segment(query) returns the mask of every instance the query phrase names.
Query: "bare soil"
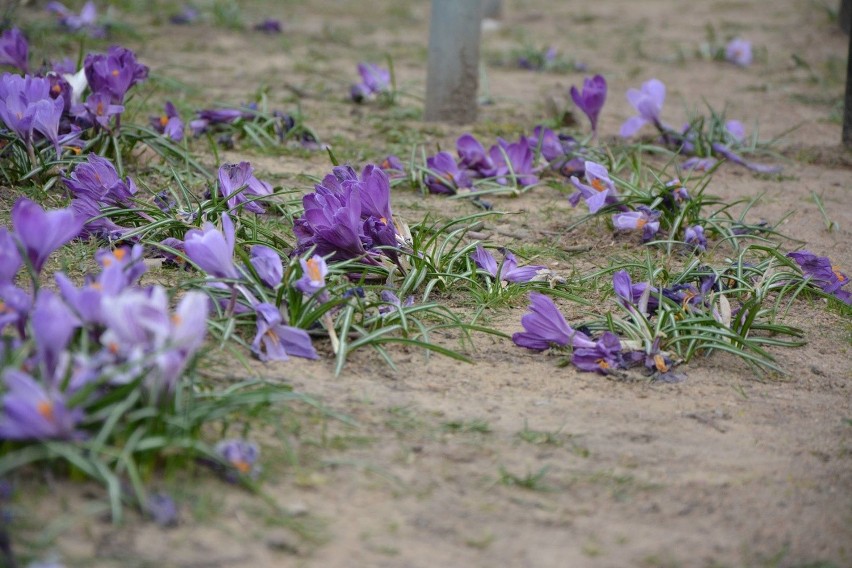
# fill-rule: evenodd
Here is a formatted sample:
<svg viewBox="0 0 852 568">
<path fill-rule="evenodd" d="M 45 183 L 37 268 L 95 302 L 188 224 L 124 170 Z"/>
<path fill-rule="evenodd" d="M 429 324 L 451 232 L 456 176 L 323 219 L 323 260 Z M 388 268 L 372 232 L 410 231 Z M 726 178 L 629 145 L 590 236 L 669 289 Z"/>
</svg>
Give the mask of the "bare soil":
<svg viewBox="0 0 852 568">
<path fill-rule="evenodd" d="M 182 525 L 166 530 L 134 519 L 117 528 L 101 519 L 99 490 L 67 482 L 34 490 L 40 534 L 73 566 L 406 566 L 624 567 L 629 566 L 852 566 L 852 403 L 850 375 L 850 322 L 818 302 L 799 301 L 786 320 L 807 330 L 807 346 L 773 352 L 789 374 L 760 376 L 733 358 L 719 353 L 686 365 L 687 381 L 674 385 L 616 381 L 555 366 L 555 359 L 514 347 L 510 341 L 478 337 L 472 366 L 400 348 L 392 350 L 396 371 L 368 350 L 357 354 L 337 378 L 329 361 L 253 365 L 251 372 L 290 384 L 357 422 L 353 427 L 303 408 L 257 428 L 264 445 L 264 493 L 291 515 L 273 519 L 262 499 L 214 480 L 177 476 L 170 486 L 182 506 Z M 763 196 L 747 216 L 750 221 L 786 219 L 780 228 L 791 250 L 803 243 L 852 273 L 852 155 L 840 146 L 839 114 L 848 39 L 816 0 L 678 2 L 674 0 L 601 0 L 591 3 L 510 0 L 499 30 L 483 33 L 483 57 L 504 54 L 525 39 L 540 46 L 550 45 L 608 78 L 610 93 L 599 128 L 606 141 L 633 112 L 622 93 L 655 76 L 670 87 L 663 116 L 673 125 L 688 119 L 690 109 L 705 113 L 704 101 L 777 142 L 785 174 L 771 179 L 727 163 L 713 177 L 707 192 L 729 198 Z M 139 57 L 157 73 L 180 78 L 214 101 L 237 103 L 265 84 L 274 105 L 291 106 L 297 89 L 307 122 L 354 164 L 382 159 L 382 147 L 408 156 L 411 140 L 447 148 L 472 125 L 422 125 L 417 119 L 420 101 L 409 96 L 397 108 L 355 107 L 345 100 L 358 61 L 392 55 L 400 86 L 413 96 L 424 94 L 429 3 L 320 0 L 311 2 L 253 2 L 244 7 L 247 22 L 275 16 L 286 24 L 283 38 L 215 28 L 208 24 L 179 28 L 141 18 Z M 570 208 L 564 194 L 543 186 L 519 198 L 495 198 L 496 209 L 512 213 L 485 226 L 498 242 L 549 238 L 556 247 L 595 245 L 591 251 L 545 261 L 564 271 L 603 265 L 634 243 L 614 238 L 603 225 L 564 230 L 583 213 Z M 582 82 L 583 73 L 538 73 L 489 64 L 486 75 L 493 105 L 483 106 L 476 133 L 528 131 L 546 116 L 547 99 L 566 100 L 568 87 Z M 237 150 L 224 154 L 227 160 L 248 159 L 270 177 L 308 190 L 311 185 L 297 174 L 323 175 L 329 168 L 326 156 L 251 155 Z M 737 34 L 754 42 L 756 63 L 745 69 L 695 56 L 709 24 L 723 41 Z M 403 190 L 393 197 L 396 209 L 411 222 L 431 210 L 447 215 L 474 213 L 471 205 Z M 487 323 L 507 333 L 519 331 L 524 300 L 487 313 Z M 818 193 L 839 230 L 828 233 L 811 193 Z M 582 307 L 560 303 L 570 320 L 583 318 Z M 233 363 L 223 376 L 247 374 Z"/>
</svg>

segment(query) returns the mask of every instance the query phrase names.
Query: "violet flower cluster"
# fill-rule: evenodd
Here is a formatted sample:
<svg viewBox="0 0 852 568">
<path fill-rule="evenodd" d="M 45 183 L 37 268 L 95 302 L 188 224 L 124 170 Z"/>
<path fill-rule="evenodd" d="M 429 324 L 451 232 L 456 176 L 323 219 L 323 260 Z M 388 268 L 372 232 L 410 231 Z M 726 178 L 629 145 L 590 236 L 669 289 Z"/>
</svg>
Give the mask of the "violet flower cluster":
<svg viewBox="0 0 852 568">
<path fill-rule="evenodd" d="M 5 333 L 5 349 L 24 350 L 22 366 L 6 368 L 1 375 L 4 385 L 0 418 L 0 439 L 20 440 L 75 439 L 85 436 L 81 426 L 86 408 L 111 388 L 139 380 L 151 400 L 160 400 L 174 392 L 177 382 L 203 341 L 206 332 L 207 296 L 198 292 L 187 293 L 172 312 L 165 289 L 158 286 L 140 287 L 137 282 L 145 270 L 141 246 L 100 251 L 95 255 L 101 270 L 78 286 L 62 273 L 55 274 L 57 292 L 37 285 L 40 274 L 51 253 L 81 233 L 83 221 L 72 208 L 48 211 L 22 197 L 12 209 L 12 230 L 0 227 L 0 333 Z M 19 270 L 26 265 L 33 288 L 27 291 L 16 284 Z M 86 391 L 83 401 L 72 407 L 68 397 Z"/>
<path fill-rule="evenodd" d="M 385 257 L 396 263 L 397 257 L 396 249 L 406 243 L 394 221 L 390 200 L 390 182 L 383 170 L 372 164 L 367 164 L 359 175 L 349 166 L 336 167 L 316 186 L 314 192 L 303 197 L 304 214 L 294 223 L 294 232 L 297 238 L 296 254 L 301 254 L 311 249 L 320 256 L 337 261 L 351 259 L 358 259 L 366 263 L 375 264 Z"/>
</svg>

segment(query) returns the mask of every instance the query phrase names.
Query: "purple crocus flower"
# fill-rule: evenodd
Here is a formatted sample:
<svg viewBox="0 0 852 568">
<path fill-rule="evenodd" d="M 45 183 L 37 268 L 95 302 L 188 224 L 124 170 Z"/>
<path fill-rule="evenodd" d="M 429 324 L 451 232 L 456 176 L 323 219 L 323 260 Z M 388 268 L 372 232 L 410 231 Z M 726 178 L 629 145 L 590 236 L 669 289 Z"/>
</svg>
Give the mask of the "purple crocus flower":
<svg viewBox="0 0 852 568">
<path fill-rule="evenodd" d="M 283 324 L 280 311 L 273 305 L 266 303 L 258 303 L 255 307 L 257 318 L 257 332 L 251 346 L 252 350 L 261 361 L 277 360 L 281 361 L 287 360 L 289 355 L 309 359 L 318 359 L 318 355 L 312 345 L 310 337 L 303 329 L 289 326 Z"/>
<path fill-rule="evenodd" d="M 250 261 L 255 270 L 262 281 L 271 288 L 275 288 L 281 281 L 283 277 L 283 265 L 280 255 L 272 248 L 262 245 L 253 245 L 250 251 Z"/>
<path fill-rule="evenodd" d="M 530 311 L 521 318 L 521 323 L 525 331 L 513 334 L 512 340 L 518 346 L 537 351 L 541 351 L 554 347 L 564 347 L 570 345 L 584 345 L 590 341 L 586 335 L 571 328 L 550 298 L 544 294 L 533 292 L 530 295 Z"/>
<path fill-rule="evenodd" d="M 43 366 L 44 374 L 41 376 L 53 376 L 58 364 L 60 355 L 66 348 L 76 328 L 81 324 L 62 299 L 50 290 L 43 289 L 39 292 L 33 307 L 31 318 L 31 323 L 37 350 L 37 357 Z"/>
<path fill-rule="evenodd" d="M 85 103 L 79 111 L 85 111 L 88 118 L 91 122 L 108 131 L 112 130 L 110 123 L 113 117 L 119 116 L 124 110 L 124 106 L 111 103 L 112 99 L 111 95 L 105 92 L 94 92 L 87 98 Z M 75 110 L 78 116 L 82 113 Z"/>
<path fill-rule="evenodd" d="M 752 49 L 751 44 L 749 41 L 739 38 L 735 38 L 726 45 L 725 52 L 725 60 L 738 66 L 743 67 L 749 66 L 752 62 Z"/>
<path fill-rule="evenodd" d="M 640 313 L 645 314 L 653 313 L 659 307 L 658 289 L 650 285 L 649 281 L 633 284 L 629 275 L 624 269 L 613 273 L 613 289 L 617 297 L 620 304 L 626 307 L 632 306 L 638 309 Z"/>
<path fill-rule="evenodd" d="M 47 10 L 56 14 L 59 18 L 60 25 L 71 31 L 87 30 L 92 37 L 102 37 L 106 31 L 101 27 L 97 26 L 97 11 L 94 2 L 90 0 L 85 3 L 79 15 L 72 12 L 65 6 L 61 3 L 57 1 L 51 1 L 46 6 Z"/>
<path fill-rule="evenodd" d="M 480 269 L 484 270 L 496 279 L 513 283 L 524 283 L 542 279 L 551 272 L 547 267 L 539 265 L 531 265 L 519 267 L 515 255 L 508 251 L 504 251 L 504 262 L 498 267 L 494 256 L 479 244 L 476 249 L 471 255 L 471 257 Z"/>
<path fill-rule="evenodd" d="M 108 205 L 126 206 L 130 205 L 137 189 L 132 179 L 128 177 L 124 181 L 119 178 L 118 173 L 110 160 L 91 152 L 87 157 L 87 161 L 77 164 L 70 176 L 61 178 L 63 182 L 76 198 Z"/>
<path fill-rule="evenodd" d="M 6 227 L 0 227 L 0 286 L 11 284 L 14 280 L 21 266 L 22 261 L 16 240 Z"/>
<path fill-rule="evenodd" d="M 640 91 L 632 88 L 627 91 L 627 99 L 639 114 L 629 119 L 621 125 L 620 135 L 625 138 L 633 136 L 644 125 L 650 123 L 661 129 L 660 115 L 666 94 L 666 87 L 662 82 L 656 79 L 651 79 L 643 84 Z"/>
<path fill-rule="evenodd" d="M 172 15 L 169 20 L 172 24 L 179 25 L 189 25 L 198 21 L 200 17 L 199 11 L 191 6 L 184 5 L 179 13 Z"/>
<path fill-rule="evenodd" d="M 354 102 L 362 102 L 363 100 L 372 98 L 381 93 L 389 90 L 391 80 L 391 76 L 389 71 L 376 64 L 365 62 L 358 63 L 358 71 L 362 79 L 361 83 L 353 85 L 350 91 L 350 96 Z"/>
<path fill-rule="evenodd" d="M 732 138 L 737 142 L 741 142 L 745 139 L 746 135 L 745 127 L 741 121 L 731 119 L 725 122 L 725 129 Z"/>
<path fill-rule="evenodd" d="M 72 439 L 81 437 L 76 428 L 83 417 L 82 409 L 69 409 L 64 396 L 54 389 L 46 390 L 30 376 L 18 370 L 9 369 L 2 375 L 8 389 L 3 398 L 3 414 L 0 418 L 0 439 L 11 440 L 27 440 Z"/>
<path fill-rule="evenodd" d="M 718 161 L 716 158 L 710 157 L 700 157 L 694 156 L 684 161 L 681 167 L 685 170 L 708 171 L 714 167 Z"/>
<path fill-rule="evenodd" d="M 424 181 L 431 193 L 440 194 L 455 194 L 459 189 L 472 187 L 472 182 L 464 171 L 460 170 L 453 156 L 448 152 L 444 151 L 427 158 L 426 166 L 429 172 L 425 174 Z"/>
<path fill-rule="evenodd" d="M 362 241 L 363 231 L 361 217 L 361 202 L 359 192 L 351 187 L 338 193 L 329 190 L 321 191 L 306 195 L 303 199 L 304 215 L 295 221 L 294 231 L 299 241 L 299 250 L 306 250 L 315 245 L 315 252 L 325 257 L 329 255 L 335 260 L 343 260 L 365 256 L 367 252 Z"/>
<path fill-rule="evenodd" d="M 202 230 L 195 229 L 188 232 L 185 237 L 184 242 L 185 252 L 190 259 L 209 275 L 217 278 L 238 279 L 240 275 L 233 261 L 235 241 L 235 232 L 233 223 L 229 216 L 222 213 L 222 229 L 221 233 L 210 221 L 205 223 Z"/>
<path fill-rule="evenodd" d="M 260 453 L 260 451 L 257 445 L 242 439 L 231 439 L 221 441 L 215 445 L 215 452 L 227 463 L 234 467 L 241 475 L 252 477 L 256 477 L 260 471 L 257 463 Z M 233 477 L 228 478 L 235 481 Z"/>
<path fill-rule="evenodd" d="M 401 159 L 394 155 L 388 155 L 380 164 L 381 169 L 392 179 L 401 178 L 405 178 L 405 167 Z"/>
<path fill-rule="evenodd" d="M 219 190 L 222 196 L 226 198 L 230 209 L 233 210 L 242 205 L 245 210 L 257 214 L 262 214 L 266 211 L 253 197 L 266 197 L 272 195 L 273 191 L 269 183 L 258 180 L 253 174 L 253 168 L 249 162 L 241 162 L 237 164 L 223 164 L 218 171 Z"/>
<path fill-rule="evenodd" d="M 0 284 L 0 331 L 2 331 L 8 326 L 13 326 L 21 338 L 25 338 L 28 334 L 26 332 L 26 327 L 29 320 L 29 316 L 32 306 L 32 298 L 29 293 L 11 284 Z"/>
<path fill-rule="evenodd" d="M 83 219 L 79 218 L 71 208 L 46 211 L 33 201 L 22 197 L 14 205 L 11 212 L 11 217 L 14 231 L 36 273 L 39 273 L 50 254 L 79 234 L 83 226 Z"/>
<path fill-rule="evenodd" d="M 494 175 L 496 169 L 493 161 L 481 143 L 472 134 L 466 133 L 457 138 L 456 148 L 460 159 L 460 166 L 467 169 L 472 170 L 482 177 L 490 177 Z"/>
<path fill-rule="evenodd" d="M 300 258 L 300 263 L 302 270 L 302 276 L 294 283 L 294 287 L 299 291 L 308 296 L 312 296 L 326 286 L 325 278 L 328 273 L 328 269 L 326 261 L 320 256 L 315 254 L 309 259 Z"/>
<path fill-rule="evenodd" d="M 164 108 L 164 113 L 159 116 L 155 116 L 149 117 L 150 124 L 156 131 L 176 142 L 180 142 L 183 138 L 184 134 L 184 124 L 176 108 L 171 101 L 166 101 Z"/>
<path fill-rule="evenodd" d="M 533 163 L 534 155 L 525 138 L 521 137 L 518 142 L 510 143 L 503 140 L 498 140 L 498 144 L 492 146 L 489 151 L 490 158 L 495 166 L 494 176 L 499 184 L 507 185 L 511 177 L 518 185 L 527 186 L 536 184 L 539 180 L 534 171 Z"/>
<path fill-rule="evenodd" d="M 615 214 L 611 217 L 616 230 L 622 231 L 643 229 L 643 242 L 647 242 L 654 238 L 660 227 L 659 219 L 661 212 L 649 208 L 645 206 L 639 206 L 637 211 L 632 211 Z"/>
<path fill-rule="evenodd" d="M 687 244 L 693 246 L 694 250 L 701 252 L 707 251 L 706 250 L 708 242 L 704 234 L 704 229 L 700 224 L 685 228 L 685 234 L 684 239 Z"/>
<path fill-rule="evenodd" d="M 849 280 L 848 276 L 842 272 L 838 266 L 832 264 L 831 260 L 827 257 L 818 256 L 807 250 L 788 253 L 787 256 L 793 259 L 801 268 L 804 274 L 812 279 L 815 285 L 822 289 L 825 293 L 833 295 L 842 301 L 848 304 L 852 303 L 852 295 L 847 291 L 840 289 L 848 284 Z"/>
<path fill-rule="evenodd" d="M 137 62 L 135 52 L 120 46 L 111 46 L 106 54 L 91 54 L 87 55 L 84 62 L 85 75 L 93 93 L 104 93 L 110 96 L 112 103 L 121 104 L 127 92 L 133 85 L 146 79 L 148 75 L 148 67 Z"/>
<path fill-rule="evenodd" d="M 585 77 L 582 91 L 580 91 L 574 86 L 571 87 L 570 93 L 575 104 L 590 120 L 592 132 L 596 135 L 598 118 L 601 110 L 605 103 L 607 92 L 607 83 L 603 76 L 599 75 L 593 77 Z"/>
<path fill-rule="evenodd" d="M 148 495 L 145 504 L 145 511 L 152 520 L 158 525 L 162 527 L 170 527 L 178 524 L 178 509 L 174 500 L 169 495 L 162 493 L 153 493 Z"/>
<path fill-rule="evenodd" d="M 50 80 L 43 78 L 4 73 L 0 79 L 0 119 L 26 143 L 30 143 L 32 135 L 38 103 L 50 104 L 52 110 L 52 101 L 50 97 Z M 45 112 L 48 107 L 43 107 L 40 112 Z"/>
<path fill-rule="evenodd" d="M 28 72 L 28 42 L 18 27 L 14 27 L 0 34 L 0 65 L 9 65 L 18 68 L 25 74 Z"/>
<path fill-rule="evenodd" d="M 224 108 L 220 109 L 203 109 L 196 112 L 198 118 L 190 122 L 189 127 L 195 137 L 207 131 L 209 127 L 221 124 L 229 124 L 241 118 L 247 119 L 253 118 L 254 114 L 240 109 L 232 108 Z"/>
<path fill-rule="evenodd" d="M 588 160 L 584 162 L 585 176 L 587 184 L 583 184 L 575 175 L 569 179 L 577 191 L 568 198 L 572 206 L 576 206 L 582 198 L 586 202 L 590 213 L 594 214 L 603 207 L 618 203 L 618 195 L 614 184 L 610 178 L 607 170 L 603 165 Z"/>
<path fill-rule="evenodd" d="M 541 156 L 549 162 L 565 157 L 565 149 L 559 136 L 551 130 L 538 124 L 533 130 L 533 134 L 526 139 L 528 145 L 533 152 L 540 151 Z"/>
<path fill-rule="evenodd" d="M 253 29 L 260 32 L 273 35 L 282 33 L 282 25 L 280 21 L 275 19 L 267 19 L 254 25 Z"/>
<path fill-rule="evenodd" d="M 571 361 L 574 366 L 581 370 L 607 374 L 623 366 L 621 353 L 622 347 L 619 338 L 611 332 L 606 331 L 598 341 L 590 342 L 592 345 L 575 347 L 573 351 Z"/>
<path fill-rule="evenodd" d="M 747 168 L 758 173 L 770 174 L 780 172 L 783 168 L 779 165 L 773 165 L 761 164 L 754 162 L 748 161 L 732 150 L 727 145 L 717 142 L 711 144 L 713 152 L 723 157 L 729 161 Z"/>
</svg>

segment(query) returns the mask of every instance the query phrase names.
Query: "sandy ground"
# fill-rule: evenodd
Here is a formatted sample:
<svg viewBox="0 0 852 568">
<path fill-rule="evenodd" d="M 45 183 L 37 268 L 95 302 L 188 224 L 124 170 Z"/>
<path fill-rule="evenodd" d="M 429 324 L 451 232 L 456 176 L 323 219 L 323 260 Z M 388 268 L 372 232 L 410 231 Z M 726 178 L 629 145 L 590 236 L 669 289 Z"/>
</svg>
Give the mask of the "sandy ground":
<svg viewBox="0 0 852 568">
<path fill-rule="evenodd" d="M 513 347 L 509 341 L 479 337 L 471 366 L 396 348 L 396 373 L 369 352 L 358 353 L 339 378 L 327 362 L 253 366 L 253 372 L 288 383 L 358 421 L 354 428 L 300 409 L 301 429 L 280 418 L 257 429 L 265 438 L 264 492 L 291 514 L 286 520 L 272 518 L 263 500 L 213 481 L 176 480 L 184 523 L 170 531 L 135 521 L 118 528 L 104 522 L 95 507 L 99 493 L 73 484 L 39 490 L 40 515 L 53 521 L 35 534 L 74 566 L 405 566 L 621 567 L 852 566 L 852 397 L 850 393 L 850 323 L 818 303 L 799 302 L 787 321 L 807 330 L 807 346 L 774 352 L 790 375 L 759 377 L 741 362 L 720 354 L 687 365 L 688 380 L 676 386 L 618 382 L 557 367 L 552 359 Z M 676 125 L 706 102 L 769 137 L 784 134 L 777 147 L 786 157 L 784 177 L 767 180 L 730 164 L 720 168 L 707 191 L 726 198 L 763 196 L 747 218 L 773 222 L 792 212 L 779 229 L 851 272 L 852 155 L 840 148 L 839 111 L 847 41 L 817 0 L 677 2 L 673 0 L 602 0 L 592 3 L 511 0 L 500 30 L 483 34 L 483 58 L 504 54 L 525 39 L 540 46 L 551 45 L 608 79 L 611 92 L 599 126 L 606 140 L 632 112 L 622 93 L 655 76 L 670 86 L 664 117 Z M 246 8 L 247 20 L 278 17 L 287 25 L 283 39 L 214 28 L 143 27 L 139 55 L 157 73 L 179 77 L 214 100 L 237 103 L 265 84 L 274 103 L 291 104 L 294 86 L 306 95 L 300 103 L 310 123 L 324 137 L 350 141 L 342 158 L 356 163 L 380 159 L 379 147 L 410 153 L 409 139 L 448 147 L 468 126 L 421 125 L 410 111 L 421 104 L 412 96 L 396 109 L 356 108 L 344 100 L 358 61 L 393 54 L 400 85 L 414 97 L 424 93 L 428 3 L 324 0 L 313 2 L 254 3 Z M 557 191 L 543 187 L 517 199 L 497 198 L 496 208 L 512 213 L 504 226 L 535 240 L 549 231 L 561 247 L 594 242 L 595 251 L 560 261 L 558 268 L 605 266 L 608 256 L 625 250 L 603 227 L 564 231 L 579 215 Z M 583 73 L 549 74 L 488 65 L 487 76 L 494 104 L 482 108 L 478 129 L 529 130 L 545 116 L 546 101 L 582 81 Z M 694 56 L 710 24 L 722 40 L 740 34 L 756 46 L 756 62 L 747 69 Z M 269 174 L 307 188 L 295 174 L 321 175 L 328 169 L 326 157 L 258 156 L 234 151 L 226 159 L 248 159 Z M 394 202 L 404 217 L 415 220 L 427 210 L 473 212 L 470 206 L 401 189 Z M 518 331 L 523 302 L 487 314 L 488 323 L 507 333 Z M 829 233 L 810 194 L 819 193 L 840 230 Z M 561 302 L 569 318 L 580 319 L 582 308 Z"/>
</svg>

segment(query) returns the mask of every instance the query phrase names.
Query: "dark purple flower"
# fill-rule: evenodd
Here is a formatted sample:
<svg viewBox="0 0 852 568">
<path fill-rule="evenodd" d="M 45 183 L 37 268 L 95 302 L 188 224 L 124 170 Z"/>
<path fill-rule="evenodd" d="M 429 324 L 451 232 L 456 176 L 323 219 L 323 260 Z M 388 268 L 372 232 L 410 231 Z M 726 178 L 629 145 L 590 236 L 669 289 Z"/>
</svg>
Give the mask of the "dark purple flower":
<svg viewBox="0 0 852 568">
<path fill-rule="evenodd" d="M 852 303 L 849 292 L 841 289 L 848 284 L 849 278 L 840 269 L 838 265 L 833 265 L 828 257 L 822 257 L 806 250 L 788 253 L 787 256 L 793 259 L 801 268 L 804 274 L 812 279 L 814 283 L 826 293 L 831 294 L 847 304 Z"/>
<path fill-rule="evenodd" d="M 599 75 L 593 77 L 585 77 L 582 91 L 580 91 L 574 86 L 571 87 L 570 93 L 575 104 L 590 120 L 592 132 L 596 135 L 598 118 L 601 110 L 605 103 L 607 92 L 607 83 L 603 76 Z"/>
<path fill-rule="evenodd" d="M 483 177 L 492 177 L 496 171 L 495 164 L 480 142 L 472 134 L 466 133 L 458 138 L 456 145 L 457 150 L 460 160 L 460 166 L 474 171 Z"/>
<path fill-rule="evenodd" d="M 359 189 L 361 200 L 361 217 L 374 217 L 385 223 L 391 223 L 393 216 L 390 201 L 390 183 L 387 174 L 380 168 L 372 164 L 368 164 L 363 169 L 358 181 L 353 180 L 352 184 Z"/>
<path fill-rule="evenodd" d="M 640 313 L 645 314 L 653 313 L 659 305 L 658 289 L 652 286 L 648 282 L 644 282 L 633 284 L 629 274 L 624 270 L 613 273 L 613 288 L 620 304 L 626 307 L 632 306 L 638 309 Z"/>
<path fill-rule="evenodd" d="M 235 241 L 235 234 L 233 222 L 228 215 L 222 213 L 222 225 L 223 231 L 219 231 L 212 223 L 206 222 L 202 230 L 195 229 L 188 232 L 185 237 L 184 242 L 185 251 L 188 257 L 192 261 L 208 274 L 217 278 L 238 279 L 240 275 L 233 261 Z"/>
<path fill-rule="evenodd" d="M 194 136 L 198 136 L 207 131 L 210 126 L 232 123 L 238 119 L 251 119 L 255 114 L 244 110 L 232 108 L 224 108 L 222 109 L 203 109 L 197 112 L 198 118 L 190 122 L 189 126 Z"/>
<path fill-rule="evenodd" d="M 18 68 L 25 74 L 28 72 L 28 44 L 26 39 L 16 26 L 0 34 L 0 65 L 9 65 Z"/>
<path fill-rule="evenodd" d="M 581 370 L 607 374 L 623 366 L 621 353 L 622 347 L 619 338 L 608 330 L 597 340 L 586 346 L 575 347 L 573 351 L 571 361 L 574 366 Z"/>
<path fill-rule="evenodd" d="M 380 166 L 383 171 L 385 171 L 389 178 L 393 179 L 405 177 L 405 167 L 402 161 L 396 155 L 389 155 L 381 162 Z"/>
<path fill-rule="evenodd" d="M 621 231 L 636 230 L 641 229 L 643 232 L 643 242 L 647 242 L 653 239 L 659 230 L 660 226 L 659 218 L 662 213 L 644 206 L 640 205 L 636 211 L 632 211 L 614 214 L 612 219 L 615 229 Z"/>
<path fill-rule="evenodd" d="M 87 156 L 87 162 L 82 162 L 77 165 L 69 177 L 63 177 L 62 181 L 77 199 L 82 199 L 106 205 L 125 206 L 130 206 L 137 189 L 131 178 L 127 177 L 124 181 L 119 178 L 118 173 L 110 160 L 90 152 Z"/>
<path fill-rule="evenodd" d="M 513 334 L 513 342 L 518 346 L 533 350 L 542 351 L 555 346 L 559 347 L 584 345 L 591 341 L 586 335 L 571 328 L 550 298 L 544 294 L 533 292 L 529 295 L 531 303 L 528 313 L 521 318 L 521 323 L 526 331 Z"/>
<path fill-rule="evenodd" d="M 703 307 L 707 307 L 710 294 L 715 290 L 720 288 L 718 280 L 714 275 L 707 275 L 700 278 L 698 287 L 693 283 L 687 284 L 676 285 L 670 288 L 662 288 L 662 294 L 669 299 L 680 305 L 684 310 L 691 311 L 695 308 Z"/>
<path fill-rule="evenodd" d="M 3 397 L 3 414 L 0 418 L 0 439 L 11 440 L 30 440 L 73 439 L 81 436 L 75 429 L 83 417 L 82 409 L 69 409 L 64 395 L 54 389 L 46 390 L 30 376 L 20 371 L 7 369 L 3 375 L 8 390 Z"/>
<path fill-rule="evenodd" d="M 273 192 L 272 187 L 266 182 L 258 180 L 253 174 L 253 168 L 249 162 L 241 162 L 237 164 L 225 164 L 220 167 L 218 173 L 219 191 L 223 197 L 227 199 L 229 208 L 233 210 L 242 204 L 246 211 L 259 214 L 264 214 L 265 210 L 255 198 L 270 196 Z"/>
<path fill-rule="evenodd" d="M 455 194 L 459 189 L 472 187 L 472 183 L 465 172 L 459 168 L 453 156 L 448 152 L 439 152 L 437 155 L 428 157 L 426 164 L 428 171 L 425 175 L 424 181 L 431 193 L 440 194 Z"/>
<path fill-rule="evenodd" d="M 320 256 L 315 254 L 309 259 L 300 258 L 300 263 L 302 270 L 302 276 L 294 283 L 294 287 L 299 291 L 308 296 L 312 296 L 321 290 L 326 286 L 325 278 L 328 272 L 327 262 Z"/>
<path fill-rule="evenodd" d="M 566 152 L 561 139 L 550 129 L 539 125 L 534 128 L 532 136 L 527 137 L 527 144 L 533 152 L 538 150 L 543 157 L 549 162 L 565 157 Z"/>
<path fill-rule="evenodd" d="M 37 109 L 43 114 L 49 110 L 53 109 L 50 93 L 50 80 L 43 78 L 4 73 L 0 82 L 0 119 L 25 142 L 30 143 L 35 123 Z M 41 121 L 50 121 L 51 116 L 49 111 L 46 116 L 41 116 Z M 46 125 L 42 125 L 43 130 L 53 131 Z"/>
<path fill-rule="evenodd" d="M 607 170 L 603 165 L 588 160 L 584 162 L 585 177 L 588 184 L 583 184 L 577 177 L 573 176 L 569 179 L 577 191 L 568 198 L 572 206 L 576 206 L 581 198 L 586 202 L 590 213 L 595 213 L 603 207 L 618 203 L 618 195 L 614 184 L 610 178 Z"/>
<path fill-rule="evenodd" d="M 260 453 L 260 451 L 257 445 L 242 439 L 231 439 L 221 441 L 216 444 L 215 450 L 224 461 L 234 467 L 239 474 L 251 477 L 256 477 L 260 471 L 257 463 Z"/>
<path fill-rule="evenodd" d="M 733 63 L 738 66 L 743 67 L 749 66 L 752 62 L 752 50 L 751 43 L 745 39 L 735 38 L 726 45 L 725 54 L 726 61 Z"/>
<path fill-rule="evenodd" d="M 263 245 L 253 245 L 250 251 L 250 261 L 258 275 L 265 284 L 272 288 L 280 284 L 283 277 L 283 265 L 280 255 L 273 249 Z"/>
<path fill-rule="evenodd" d="M 705 236 L 703 227 L 699 225 L 694 225 L 685 229 L 685 234 L 684 239 L 686 243 L 693 246 L 696 251 L 703 252 L 706 250 L 708 242 Z"/>
<path fill-rule="evenodd" d="M 79 218 L 71 208 L 46 211 L 34 202 L 26 198 L 19 198 L 13 207 L 11 213 L 12 222 L 14 231 L 25 251 L 36 273 L 40 272 L 45 262 L 51 253 L 78 235 L 83 227 L 83 219 Z"/>
<path fill-rule="evenodd" d="M 289 355 L 309 359 L 317 359 L 318 355 L 312 345 L 310 337 L 303 329 L 284 325 L 279 309 L 269 303 L 260 303 L 255 306 L 257 318 L 257 332 L 251 346 L 252 350 L 261 361 L 278 360 L 287 360 Z"/>
<path fill-rule="evenodd" d="M 640 91 L 632 88 L 627 91 L 627 99 L 639 114 L 629 119 L 621 125 L 620 135 L 625 138 L 633 136 L 643 126 L 649 123 L 661 127 L 660 117 L 666 94 L 666 87 L 662 82 L 656 79 L 651 79 L 643 84 Z"/>
<path fill-rule="evenodd" d="M 59 296 L 47 289 L 41 289 L 34 304 L 31 316 L 31 323 L 37 350 L 37 357 L 43 366 L 44 372 L 43 376 L 53 376 L 58 364 L 60 355 L 66 348 L 76 328 L 80 325 L 79 321 Z"/>
<path fill-rule="evenodd" d="M 533 162 L 534 156 L 525 138 L 521 137 L 518 142 L 508 143 L 503 140 L 498 140 L 498 144 L 492 146 L 489 151 L 490 158 L 496 168 L 493 175 L 501 185 L 507 185 L 510 179 L 519 185 L 524 186 L 534 185 L 539 181 L 534 172 L 534 166 Z"/>
<path fill-rule="evenodd" d="M 7 285 L 13 283 L 22 263 L 17 242 L 12 233 L 10 233 L 6 227 L 0 227 L 0 286 Z"/>
<path fill-rule="evenodd" d="M 175 107 L 171 101 L 166 101 L 164 108 L 164 113 L 159 116 L 153 116 L 149 117 L 150 124 L 156 131 L 176 142 L 180 142 L 183 138 L 184 134 L 184 124 Z"/>
<path fill-rule="evenodd" d="M 146 79 L 148 75 L 148 67 L 137 62 L 134 52 L 128 49 L 118 46 L 111 46 L 106 54 L 91 54 L 87 55 L 84 62 L 85 76 L 93 93 L 103 93 L 109 95 L 112 103 L 121 104 L 128 90 L 137 83 Z"/>
<path fill-rule="evenodd" d="M 275 19 L 267 19 L 259 23 L 254 26 L 254 30 L 259 31 L 263 33 L 270 34 L 281 34 L 283 30 L 282 29 L 282 25 L 280 21 Z"/>
<path fill-rule="evenodd" d="M 89 121 L 108 131 L 112 130 L 110 123 L 113 117 L 119 116 L 124 110 L 124 106 L 110 103 L 112 99 L 111 95 L 105 92 L 95 92 L 86 99 L 86 103 L 82 105 L 86 112 Z M 80 114 L 75 110 L 78 115 Z"/>
</svg>

